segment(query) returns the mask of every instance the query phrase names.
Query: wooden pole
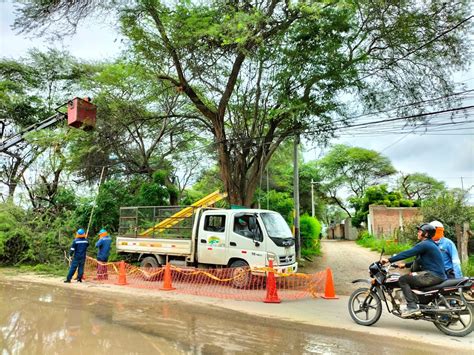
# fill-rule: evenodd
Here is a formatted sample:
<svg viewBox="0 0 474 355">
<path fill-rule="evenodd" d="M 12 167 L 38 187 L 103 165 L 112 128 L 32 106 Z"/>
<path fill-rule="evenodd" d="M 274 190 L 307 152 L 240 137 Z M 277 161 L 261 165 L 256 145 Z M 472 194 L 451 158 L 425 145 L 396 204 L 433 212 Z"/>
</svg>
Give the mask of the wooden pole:
<svg viewBox="0 0 474 355">
<path fill-rule="evenodd" d="M 98 196 L 100 188 L 102 181 L 103 175 L 105 170 L 105 166 L 103 166 L 102 169 L 99 181 L 99 184 L 96 196 L 95 197 L 91 212 L 88 225 L 87 228 L 86 235 L 88 238 L 88 235 L 90 227 L 92 220 L 93 214 Z"/>
</svg>

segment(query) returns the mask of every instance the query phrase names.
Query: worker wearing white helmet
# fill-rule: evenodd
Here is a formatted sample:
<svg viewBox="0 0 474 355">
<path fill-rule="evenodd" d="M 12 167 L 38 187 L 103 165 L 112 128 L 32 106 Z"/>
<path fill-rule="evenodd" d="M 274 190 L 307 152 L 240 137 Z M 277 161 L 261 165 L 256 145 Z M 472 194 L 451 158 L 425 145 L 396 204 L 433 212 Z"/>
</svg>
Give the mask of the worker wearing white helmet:
<svg viewBox="0 0 474 355">
<path fill-rule="evenodd" d="M 435 236 L 431 239 L 436 242 L 442 253 L 445 270 L 448 278 L 459 278 L 463 277 L 461 269 L 461 264 L 457 249 L 453 241 L 448 238 L 444 237 L 444 227 L 442 223 L 436 220 L 429 223 L 436 228 Z"/>
</svg>

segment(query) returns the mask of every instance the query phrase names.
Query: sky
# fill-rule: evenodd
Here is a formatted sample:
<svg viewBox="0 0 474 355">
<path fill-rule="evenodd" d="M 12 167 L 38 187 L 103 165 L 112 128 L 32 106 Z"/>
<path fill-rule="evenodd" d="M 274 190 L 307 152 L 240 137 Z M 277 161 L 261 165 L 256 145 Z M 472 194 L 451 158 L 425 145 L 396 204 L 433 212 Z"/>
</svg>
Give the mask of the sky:
<svg viewBox="0 0 474 355">
<path fill-rule="evenodd" d="M 390 134 L 371 137 L 351 136 L 349 132 L 332 142 L 361 147 L 377 151 L 389 158 L 396 170 L 406 174 L 418 172 L 427 174 L 446 183 L 449 188 L 471 188 L 469 201 L 474 205 L 474 129 L 471 124 L 471 129 L 462 132 L 456 131 L 451 134 L 435 135 L 410 133 L 404 134 Z M 15 33 L 11 28 L 14 20 L 13 6 L 11 2 L 0 0 L 0 57 L 6 58 L 17 59 L 27 54 L 28 49 L 35 47 L 41 49 L 54 48 L 67 50 L 76 57 L 88 60 L 101 60 L 113 58 L 121 51 L 121 37 L 113 30 L 113 24 L 102 21 L 98 23 L 96 18 L 82 25 L 75 36 L 65 38 L 61 41 L 52 42 L 45 38 L 29 38 L 24 35 Z M 454 79 L 466 85 L 466 90 L 474 89 L 474 70 L 472 66 L 467 72 L 455 74 Z M 322 153 L 321 148 L 305 145 L 306 151 L 303 156 L 306 161 L 320 158 Z M 463 105 L 473 105 L 473 99 Z"/>
</svg>

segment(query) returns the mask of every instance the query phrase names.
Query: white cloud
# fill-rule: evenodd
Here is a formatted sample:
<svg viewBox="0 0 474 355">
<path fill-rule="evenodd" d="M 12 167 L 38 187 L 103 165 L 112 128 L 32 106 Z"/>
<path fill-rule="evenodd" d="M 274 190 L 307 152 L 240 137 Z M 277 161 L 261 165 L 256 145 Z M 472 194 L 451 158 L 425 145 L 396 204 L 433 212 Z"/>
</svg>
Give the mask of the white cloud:
<svg viewBox="0 0 474 355">
<path fill-rule="evenodd" d="M 113 28 L 117 23 L 112 17 L 106 18 L 99 22 L 92 17 L 84 22 L 79 26 L 76 34 L 72 36 L 67 36 L 61 39 L 53 42 L 46 38 L 39 38 L 24 34 L 19 34 L 11 29 L 15 18 L 14 11 L 14 5 L 9 1 L 0 1 L 0 56 L 5 58 L 17 58 L 25 56 L 28 50 L 32 48 L 44 49 L 51 48 L 64 50 L 68 50 L 73 56 L 87 60 L 106 60 L 111 59 L 119 53 L 122 48 L 121 43 L 122 37 Z"/>
</svg>

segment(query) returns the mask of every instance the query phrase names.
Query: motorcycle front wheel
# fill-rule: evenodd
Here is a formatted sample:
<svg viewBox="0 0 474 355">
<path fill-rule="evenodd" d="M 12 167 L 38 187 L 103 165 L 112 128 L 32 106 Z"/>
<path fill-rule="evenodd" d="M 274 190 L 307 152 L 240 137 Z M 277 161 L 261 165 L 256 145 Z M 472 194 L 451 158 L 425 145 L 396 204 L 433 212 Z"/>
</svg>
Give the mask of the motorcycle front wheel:
<svg viewBox="0 0 474 355">
<path fill-rule="evenodd" d="M 378 321 L 381 315 L 382 311 L 382 304 L 379 296 L 368 288 L 359 288 L 352 293 L 350 297 L 348 307 L 351 318 L 358 324 L 368 326 L 372 325 Z"/>
<path fill-rule="evenodd" d="M 461 310 L 454 311 L 436 316 L 435 326 L 442 332 L 448 335 L 462 337 L 471 333 L 474 328 L 474 312 L 471 304 L 463 301 L 458 295 L 448 295 L 444 297 L 450 306 Z M 446 309 L 446 307 L 441 305 L 440 308 Z"/>
</svg>

